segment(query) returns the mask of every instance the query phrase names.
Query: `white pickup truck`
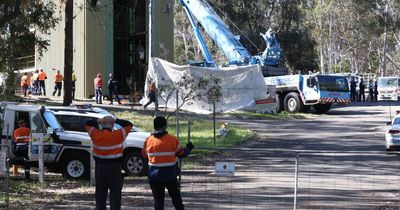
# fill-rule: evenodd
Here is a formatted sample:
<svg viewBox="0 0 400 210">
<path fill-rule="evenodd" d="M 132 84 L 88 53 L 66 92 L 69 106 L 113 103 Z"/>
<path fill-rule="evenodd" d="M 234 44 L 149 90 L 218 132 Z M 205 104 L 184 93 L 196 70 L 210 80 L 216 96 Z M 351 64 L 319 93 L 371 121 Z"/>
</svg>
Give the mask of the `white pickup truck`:
<svg viewBox="0 0 400 210">
<path fill-rule="evenodd" d="M 91 140 L 86 132 L 75 132 L 65 131 L 54 114 L 54 111 L 45 106 L 33 105 L 19 105 L 15 103 L 8 103 L 0 102 L 1 110 L 0 116 L 1 122 L 1 129 L 2 133 L 1 144 L 10 146 L 10 160 L 17 159 L 14 155 L 14 145 L 13 133 L 16 128 L 19 120 L 24 120 L 32 131 L 31 138 L 29 145 L 29 158 L 32 166 L 38 165 L 38 148 L 40 138 L 44 138 L 44 163 L 47 168 L 52 169 L 57 172 L 61 172 L 64 177 L 76 179 L 81 178 L 89 178 L 90 166 Z M 134 175 L 144 175 L 147 169 L 147 165 L 142 165 L 141 170 L 129 171 L 129 166 L 123 166 L 127 174 Z M 138 151 L 142 148 L 131 148 L 127 145 L 124 149 L 124 160 L 130 160 L 133 158 L 128 156 L 134 154 L 136 158 L 137 154 L 129 151 Z M 124 164 L 133 164 L 130 162 L 124 161 Z M 144 142 L 146 137 L 142 137 Z"/>
</svg>

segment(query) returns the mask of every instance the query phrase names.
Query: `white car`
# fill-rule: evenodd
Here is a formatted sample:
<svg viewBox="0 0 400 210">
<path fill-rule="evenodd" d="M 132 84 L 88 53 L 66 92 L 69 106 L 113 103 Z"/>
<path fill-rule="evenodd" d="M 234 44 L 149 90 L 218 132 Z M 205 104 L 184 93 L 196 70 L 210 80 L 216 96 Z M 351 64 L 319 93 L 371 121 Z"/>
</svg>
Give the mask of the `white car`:
<svg viewBox="0 0 400 210">
<path fill-rule="evenodd" d="M 400 150 L 400 114 L 397 114 L 393 119 L 392 121 L 387 124 L 391 126 L 389 128 L 386 132 L 385 136 L 386 144 L 386 148 L 388 151 L 393 150 Z"/>
<path fill-rule="evenodd" d="M 93 107 L 86 105 L 84 106 L 71 106 L 67 107 L 63 106 L 48 106 L 49 109 L 53 111 L 57 119 L 65 130 L 71 133 L 76 133 L 85 134 L 89 139 L 89 137 L 84 127 L 84 123 L 88 120 L 93 118 L 97 119 L 101 118 L 105 116 L 115 116 L 106 110 L 97 107 Z M 147 132 L 143 132 L 136 128 L 133 128 L 125 140 L 123 145 L 124 149 L 123 164 L 123 168 L 126 173 L 130 175 L 137 175 L 141 176 L 146 174 L 148 166 L 146 160 L 141 155 L 141 150 L 146 139 L 151 134 Z M 81 166 L 72 165 L 69 170 L 77 170 Z M 114 124 L 115 127 L 117 130 L 120 126 L 118 124 Z"/>
</svg>

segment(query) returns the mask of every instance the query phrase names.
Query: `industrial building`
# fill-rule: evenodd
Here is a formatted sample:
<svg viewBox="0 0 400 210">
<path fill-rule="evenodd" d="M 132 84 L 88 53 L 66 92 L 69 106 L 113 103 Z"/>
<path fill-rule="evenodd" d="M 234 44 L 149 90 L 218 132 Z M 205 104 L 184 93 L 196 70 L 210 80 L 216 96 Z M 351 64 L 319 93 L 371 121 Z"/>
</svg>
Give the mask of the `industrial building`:
<svg viewBox="0 0 400 210">
<path fill-rule="evenodd" d="M 98 1 L 96 7 L 92 7 L 91 1 L 83 0 L 74 0 L 73 52 L 73 69 L 77 77 L 75 99 L 86 99 L 94 96 L 94 88 L 93 81 L 97 73 L 102 73 L 105 84 L 112 72 L 120 82 L 119 92 L 123 95 L 129 95 L 134 91 L 138 94 L 143 93 L 148 61 L 151 52 L 151 57 L 161 57 L 168 61 L 173 61 L 173 12 L 174 0 L 104 0 Z M 59 1 L 55 1 L 60 10 L 57 14 L 61 15 L 61 21 L 50 33 L 41 35 L 51 42 L 46 52 L 41 56 L 36 51 L 34 69 L 43 68 L 48 76 L 46 83 L 47 94 L 51 93 L 53 88 L 53 77 L 59 69 L 63 75 L 64 67 L 64 33 L 65 23 L 63 7 Z M 108 95 L 106 85 L 103 85 L 103 95 Z"/>
</svg>

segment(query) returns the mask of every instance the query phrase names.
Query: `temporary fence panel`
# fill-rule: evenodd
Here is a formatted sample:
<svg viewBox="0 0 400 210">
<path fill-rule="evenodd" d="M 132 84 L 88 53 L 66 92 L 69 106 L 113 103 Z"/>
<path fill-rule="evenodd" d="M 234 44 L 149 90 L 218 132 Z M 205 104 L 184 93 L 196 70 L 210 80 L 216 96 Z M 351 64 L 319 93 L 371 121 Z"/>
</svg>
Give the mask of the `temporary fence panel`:
<svg viewBox="0 0 400 210">
<path fill-rule="evenodd" d="M 187 209 L 382 209 L 396 209 L 400 204 L 400 158 L 395 154 L 388 154 L 384 152 L 371 152 L 364 154 L 355 152 L 343 153 L 330 152 L 326 153 L 318 153 L 306 152 L 302 153 L 269 151 L 260 149 L 235 149 L 211 154 L 206 157 L 197 157 L 191 160 L 184 160 L 182 179 L 182 192 Z M 234 176 L 216 176 L 215 162 L 222 162 L 235 163 Z"/>
<path fill-rule="evenodd" d="M 8 160 L 7 162 L 8 156 L 8 152 L 7 149 L 9 148 L 2 145 L 0 145 L 0 209 L 3 208 L 8 208 L 9 202 L 9 177 Z"/>
</svg>

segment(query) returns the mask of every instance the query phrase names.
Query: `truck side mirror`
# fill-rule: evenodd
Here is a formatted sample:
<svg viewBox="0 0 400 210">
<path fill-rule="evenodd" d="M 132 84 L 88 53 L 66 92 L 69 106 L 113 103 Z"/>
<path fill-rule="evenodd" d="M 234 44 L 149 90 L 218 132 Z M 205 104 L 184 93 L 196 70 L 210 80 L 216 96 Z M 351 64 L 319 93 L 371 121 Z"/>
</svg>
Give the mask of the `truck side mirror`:
<svg viewBox="0 0 400 210">
<path fill-rule="evenodd" d="M 391 125 L 391 122 L 388 122 L 385 124 L 390 125 Z"/>
</svg>

